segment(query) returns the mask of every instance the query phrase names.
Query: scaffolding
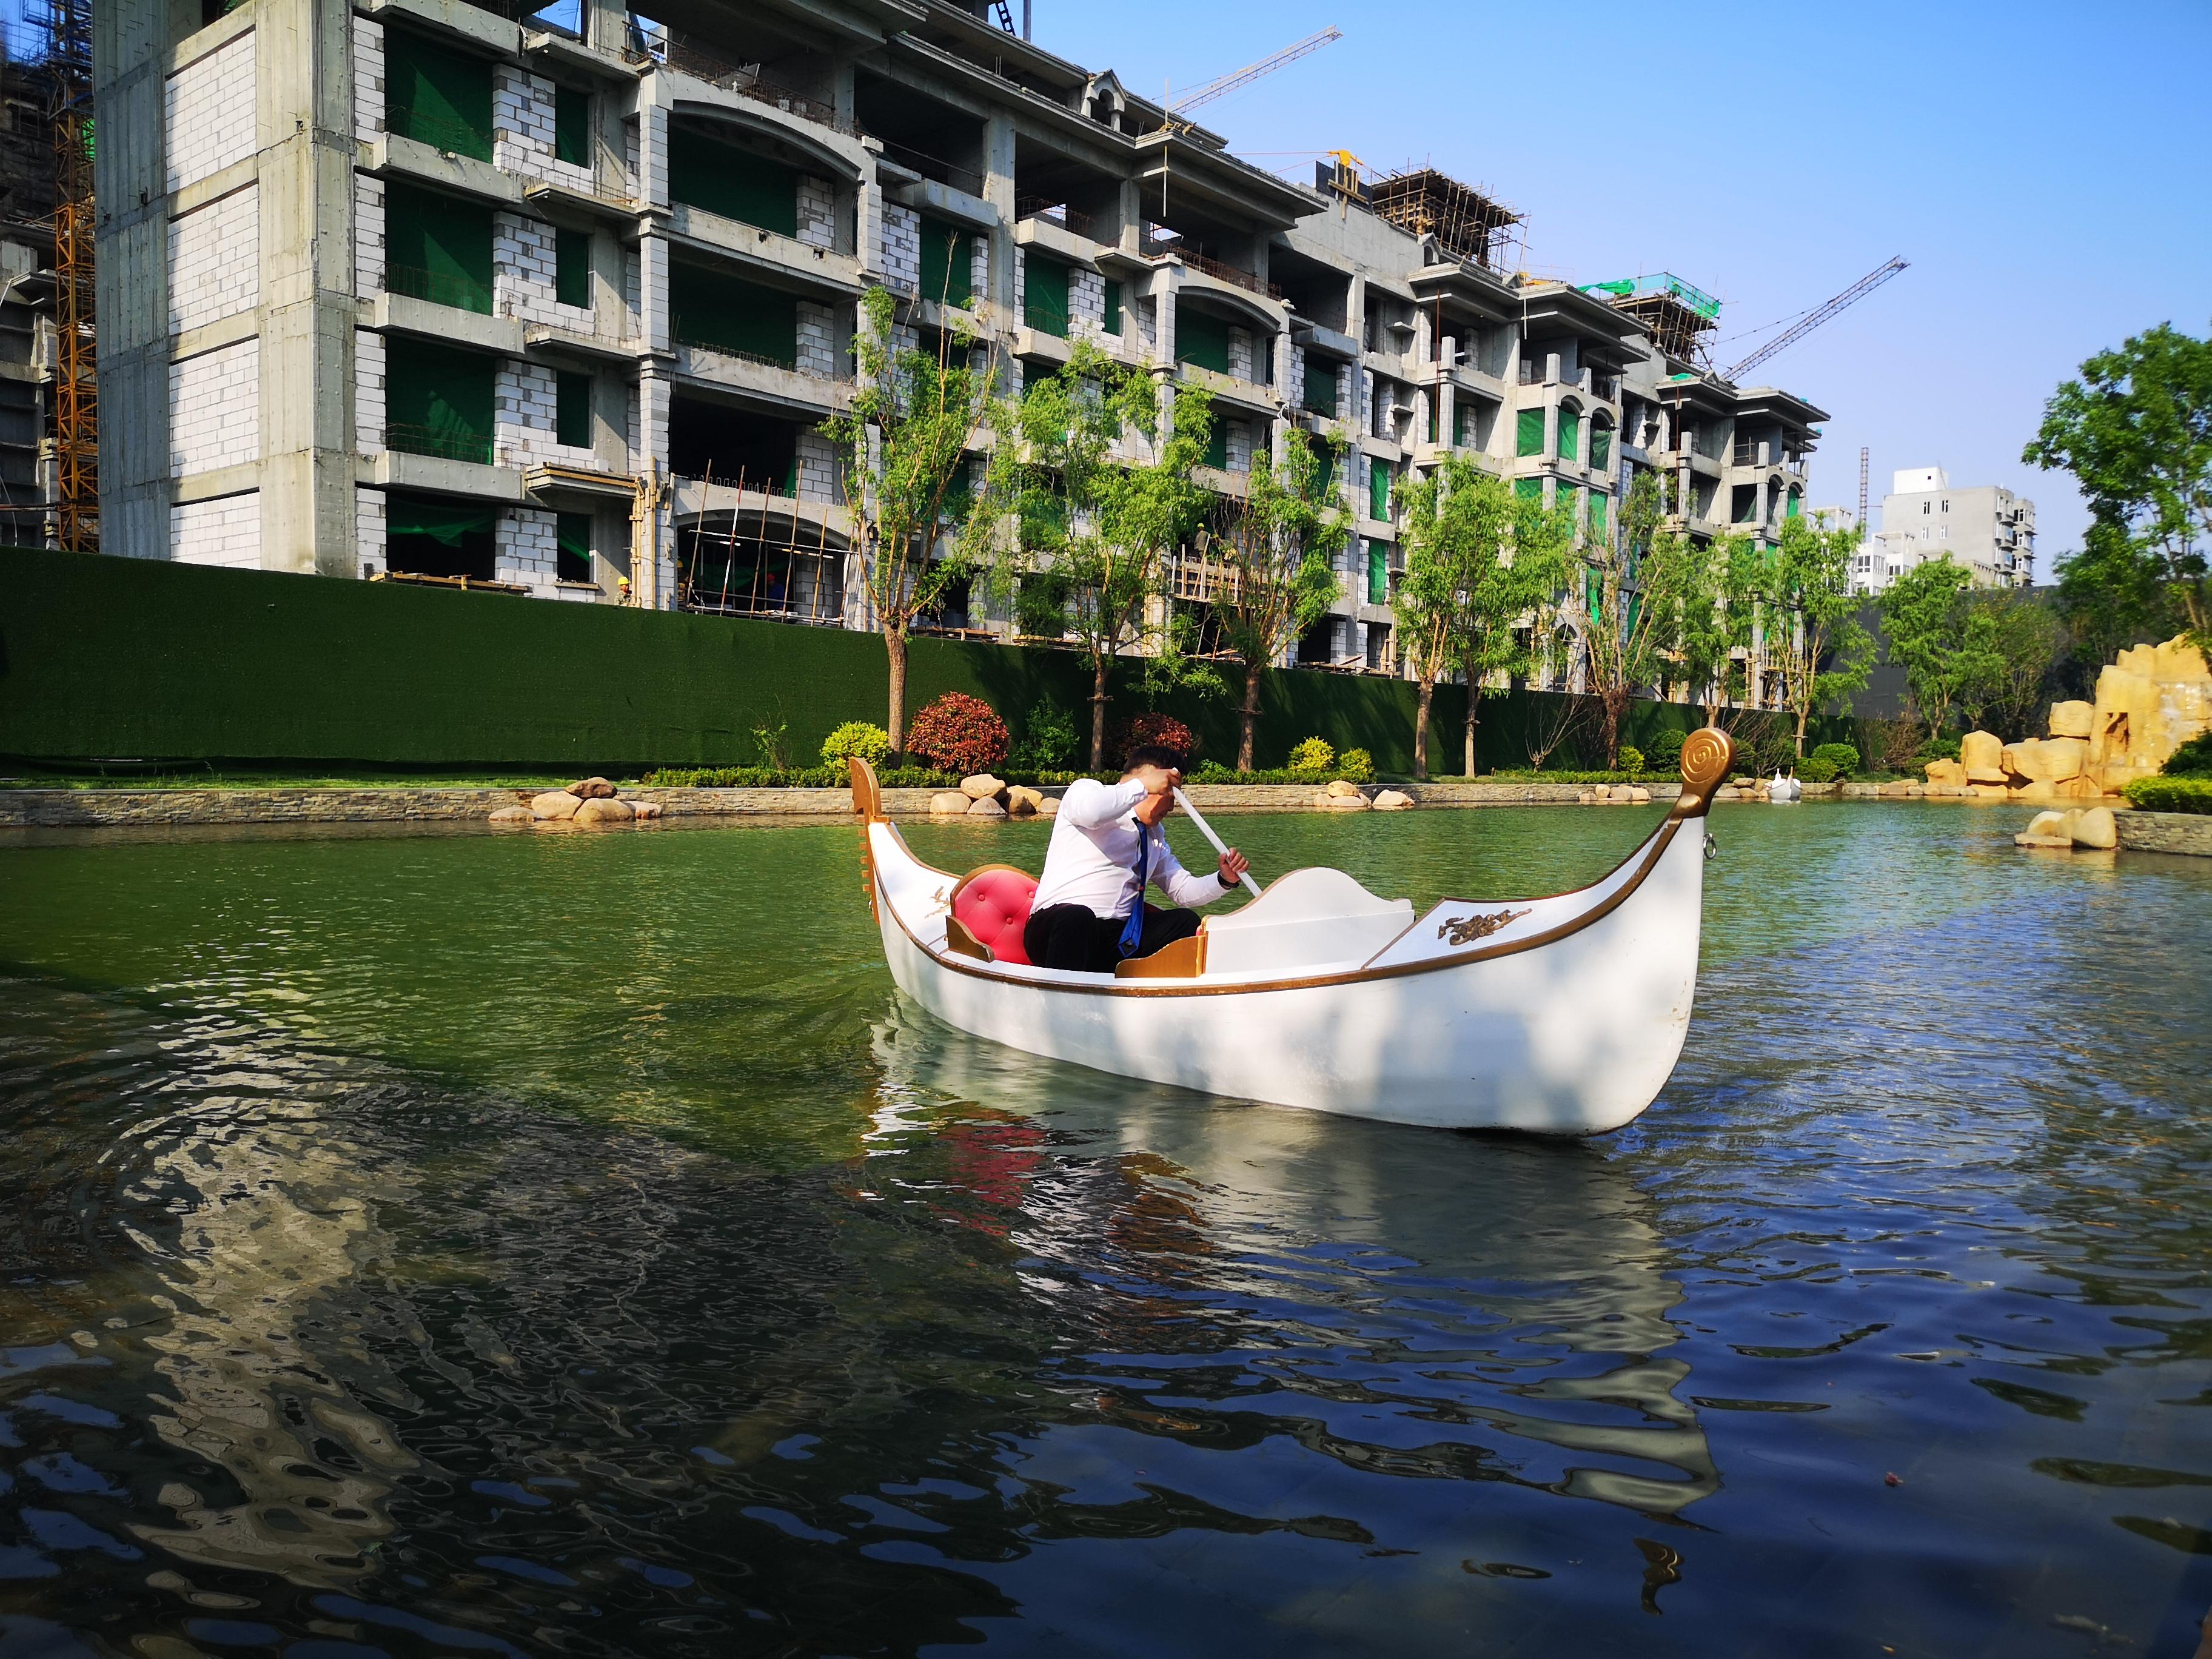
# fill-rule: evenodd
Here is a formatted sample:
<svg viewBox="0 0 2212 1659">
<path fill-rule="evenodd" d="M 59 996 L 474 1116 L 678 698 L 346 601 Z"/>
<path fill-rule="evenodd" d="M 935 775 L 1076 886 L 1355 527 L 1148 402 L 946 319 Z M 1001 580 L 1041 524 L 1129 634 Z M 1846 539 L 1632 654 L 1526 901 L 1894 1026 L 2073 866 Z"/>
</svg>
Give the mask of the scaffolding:
<svg viewBox="0 0 2212 1659">
<path fill-rule="evenodd" d="M 1477 189 L 1426 167 L 1374 179 L 1363 191 L 1368 205 L 1379 216 L 1419 236 L 1433 236 L 1443 248 L 1456 257 L 1493 270 L 1503 269 L 1517 228 L 1524 217 Z"/>
<path fill-rule="evenodd" d="M 91 0 L 31 0 L 25 20 L 42 33 L 52 86 L 54 179 L 53 223 L 57 348 L 54 392 L 57 544 L 66 550 L 97 551 L 99 544 L 98 432 L 94 300 L 94 119 L 92 85 Z"/>
<path fill-rule="evenodd" d="M 1698 360 L 1704 351 L 1701 336 L 1717 326 L 1721 301 L 1671 273 L 1663 272 L 1636 278 L 1587 284 L 1583 291 L 1607 295 L 1614 307 L 1637 321 L 1669 359 L 1686 365 Z"/>
</svg>

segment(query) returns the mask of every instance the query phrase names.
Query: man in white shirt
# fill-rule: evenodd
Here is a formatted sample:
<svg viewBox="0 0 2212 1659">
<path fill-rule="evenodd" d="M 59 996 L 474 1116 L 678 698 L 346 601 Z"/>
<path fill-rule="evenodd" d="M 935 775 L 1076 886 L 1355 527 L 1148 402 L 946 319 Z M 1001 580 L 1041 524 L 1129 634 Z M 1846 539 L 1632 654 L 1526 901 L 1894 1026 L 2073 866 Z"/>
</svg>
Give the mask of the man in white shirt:
<svg viewBox="0 0 2212 1659">
<path fill-rule="evenodd" d="M 1182 756 L 1166 747 L 1148 745 L 1132 750 L 1124 776 L 1117 786 L 1082 779 L 1069 786 L 1060 804 L 1023 943 L 1032 964 L 1092 973 L 1110 973 L 1120 959 L 1150 955 L 1170 943 L 1195 935 L 1200 921 L 1192 908 L 1159 910 L 1142 902 L 1146 885 L 1156 886 L 1179 907 L 1212 903 L 1234 887 L 1249 866 L 1234 848 L 1220 856 L 1216 874 L 1195 877 L 1180 865 L 1158 827 L 1174 807 L 1172 791 L 1182 781 Z"/>
</svg>

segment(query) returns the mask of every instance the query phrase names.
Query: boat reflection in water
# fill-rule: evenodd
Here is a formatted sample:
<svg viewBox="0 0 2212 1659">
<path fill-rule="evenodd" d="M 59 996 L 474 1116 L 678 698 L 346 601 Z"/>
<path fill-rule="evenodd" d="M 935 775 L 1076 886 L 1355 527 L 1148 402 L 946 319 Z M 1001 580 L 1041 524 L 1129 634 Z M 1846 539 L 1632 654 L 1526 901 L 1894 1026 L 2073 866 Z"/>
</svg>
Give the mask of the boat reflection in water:
<svg viewBox="0 0 2212 1659">
<path fill-rule="evenodd" d="M 1222 1449 L 1283 1432 L 1355 1469 L 1393 1475 L 1500 1481 L 1673 1516 L 1717 1489 L 1720 1479 L 1684 1386 L 1688 1372 L 1669 1314 L 1683 1300 L 1648 1199 L 1595 1147 L 1369 1124 L 1287 1109 L 1241 1105 L 1034 1058 L 954 1030 L 903 999 L 873 1033 L 885 1080 L 871 1148 L 899 1156 L 925 1139 L 952 1148 L 959 1204 L 1002 1194 L 997 1215 L 953 1218 L 1006 1230 L 1031 1282 L 1065 1321 L 1074 1301 L 1091 1310 L 1084 1362 L 1108 1382 L 1101 1407 L 1165 1389 L 1194 1437 Z"/>
</svg>

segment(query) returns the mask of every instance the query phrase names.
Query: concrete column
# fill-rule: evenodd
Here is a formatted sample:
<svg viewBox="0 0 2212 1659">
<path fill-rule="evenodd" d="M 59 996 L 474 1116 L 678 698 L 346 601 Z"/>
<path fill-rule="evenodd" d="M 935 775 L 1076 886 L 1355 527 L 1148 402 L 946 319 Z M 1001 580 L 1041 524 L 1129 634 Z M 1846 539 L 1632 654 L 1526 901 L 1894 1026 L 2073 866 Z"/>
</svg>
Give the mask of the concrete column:
<svg viewBox="0 0 2212 1659">
<path fill-rule="evenodd" d="M 352 296 L 352 225 L 355 152 L 350 6 L 346 0 L 256 0 L 256 106 L 261 278 L 258 311 L 261 457 L 261 560 L 265 568 L 344 576 L 356 572 L 353 445 L 355 307 Z"/>
<path fill-rule="evenodd" d="M 1009 332 L 1020 324 L 1015 284 L 1013 225 L 1016 218 L 1015 190 L 1016 131 L 1011 119 L 1000 114 L 986 121 L 982 143 L 983 198 L 996 210 L 1000 217 L 988 234 L 989 261 L 988 300 L 996 309 L 999 328 Z M 1018 366 L 1010 356 L 1001 361 L 1000 392 L 1008 396 L 1018 392 Z"/>
<path fill-rule="evenodd" d="M 857 249 L 863 278 L 880 283 L 885 271 L 883 253 L 884 216 L 884 196 L 878 175 L 871 164 L 858 190 L 855 211 Z M 871 162 L 876 152 L 872 146 L 870 150 Z"/>
<path fill-rule="evenodd" d="M 167 8 L 160 0 L 108 0 L 92 11 L 96 131 L 94 189 L 99 214 L 95 276 L 98 326 L 97 382 L 102 550 L 131 556 L 166 559 L 170 554 L 168 312 L 163 89 Z"/>
<path fill-rule="evenodd" d="M 581 28 L 587 43 L 601 50 L 619 53 L 628 46 L 629 16 L 627 7 L 619 0 L 581 0 Z"/>
<path fill-rule="evenodd" d="M 671 335 L 670 274 L 670 248 L 665 235 L 648 233 L 640 236 L 640 332 L 647 350 L 665 354 L 674 349 Z"/>
</svg>

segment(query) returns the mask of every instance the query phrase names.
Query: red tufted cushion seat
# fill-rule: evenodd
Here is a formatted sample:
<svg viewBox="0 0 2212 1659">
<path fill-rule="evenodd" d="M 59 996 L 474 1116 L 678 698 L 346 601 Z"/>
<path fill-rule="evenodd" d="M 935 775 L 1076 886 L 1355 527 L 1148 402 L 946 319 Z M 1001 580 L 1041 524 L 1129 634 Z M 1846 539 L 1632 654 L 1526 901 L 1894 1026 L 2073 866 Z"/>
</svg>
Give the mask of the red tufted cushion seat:
<svg viewBox="0 0 2212 1659">
<path fill-rule="evenodd" d="M 1011 866 L 988 865 L 969 872 L 953 890 L 951 912 L 998 961 L 1024 965 L 1030 963 L 1024 945 L 1024 934 L 1038 884 L 1036 878 Z"/>
</svg>

